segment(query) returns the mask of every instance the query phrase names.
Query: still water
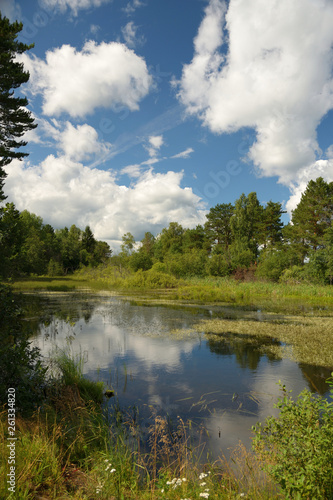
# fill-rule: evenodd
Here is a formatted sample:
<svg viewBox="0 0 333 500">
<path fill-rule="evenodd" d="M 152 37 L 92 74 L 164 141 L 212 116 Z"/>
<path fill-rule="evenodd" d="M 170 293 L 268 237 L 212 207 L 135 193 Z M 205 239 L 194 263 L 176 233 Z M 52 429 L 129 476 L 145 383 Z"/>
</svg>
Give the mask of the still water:
<svg viewBox="0 0 333 500">
<path fill-rule="evenodd" d="M 294 397 L 305 388 L 313 389 L 311 379 L 323 394 L 327 388 L 323 382 L 330 374 L 328 370 L 298 364 L 288 359 L 279 359 L 263 354 L 259 343 L 241 342 L 228 342 L 228 335 L 218 340 L 192 328 L 202 318 L 208 318 L 221 314 L 221 307 L 216 310 L 191 306 L 139 305 L 129 299 L 103 294 L 58 294 L 46 295 L 43 300 L 43 318 L 31 318 L 36 331 L 34 342 L 41 349 L 43 356 L 48 357 L 57 349 L 69 350 L 74 355 L 80 353 L 84 359 L 84 373 L 89 379 L 105 381 L 106 387 L 114 389 L 116 396 L 108 401 L 110 408 L 117 402 L 122 408 L 137 407 L 144 424 L 149 425 L 152 410 L 175 421 L 179 415 L 184 421 L 191 420 L 194 428 L 204 428 L 205 455 L 209 452 L 214 459 L 221 455 L 229 456 L 229 451 L 241 441 L 248 447 L 251 442 L 251 426 L 277 411 L 272 408 L 279 394 L 278 380 L 293 390 Z M 238 311 L 238 319 L 246 320 L 246 312 Z M 257 312 L 258 322 L 262 313 Z M 260 342 L 274 342 L 267 339 Z"/>
</svg>

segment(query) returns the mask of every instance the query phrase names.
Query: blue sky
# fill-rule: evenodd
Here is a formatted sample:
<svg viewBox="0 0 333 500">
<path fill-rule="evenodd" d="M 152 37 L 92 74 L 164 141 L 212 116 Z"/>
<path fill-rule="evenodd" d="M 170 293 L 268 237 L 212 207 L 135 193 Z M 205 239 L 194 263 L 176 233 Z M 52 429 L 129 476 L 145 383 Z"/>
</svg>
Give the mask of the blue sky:
<svg viewBox="0 0 333 500">
<path fill-rule="evenodd" d="M 75 224 L 82 228 L 89 224 L 97 238 L 108 242 L 116 250 L 122 235 L 129 230 L 139 241 L 147 230 L 156 235 L 173 220 L 191 228 L 204 221 L 207 211 L 218 203 L 233 203 L 241 194 L 256 191 L 260 202 L 280 201 L 289 213 L 296 205 L 309 180 L 322 176 L 328 181 L 333 181 L 333 141 L 332 132 L 333 82 L 332 78 L 333 4 L 331 0 L 251 0 L 89 0 L 0 0 L 1 12 L 12 20 L 19 19 L 25 24 L 20 39 L 36 46 L 21 57 L 31 76 L 29 82 L 23 89 L 39 127 L 27 136 L 29 157 L 22 162 L 14 161 L 8 168 L 5 192 L 21 211 L 26 208 L 57 228 Z"/>
</svg>

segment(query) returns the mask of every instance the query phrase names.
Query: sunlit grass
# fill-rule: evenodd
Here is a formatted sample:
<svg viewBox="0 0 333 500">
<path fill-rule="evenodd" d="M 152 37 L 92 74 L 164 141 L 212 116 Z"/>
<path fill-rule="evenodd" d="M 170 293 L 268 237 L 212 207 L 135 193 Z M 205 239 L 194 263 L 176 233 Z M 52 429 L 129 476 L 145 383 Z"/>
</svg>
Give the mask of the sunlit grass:
<svg viewBox="0 0 333 500">
<path fill-rule="evenodd" d="M 287 316 L 284 321 L 279 317 L 271 314 L 269 320 L 261 321 L 250 319 L 219 319 L 201 320 L 191 327 L 195 330 L 208 334 L 211 340 L 222 340 L 224 336 L 227 336 L 229 341 L 233 340 L 237 342 L 250 339 L 254 342 L 261 337 L 268 337 L 280 341 L 281 345 L 273 344 L 267 344 L 260 347 L 264 354 L 272 354 L 280 358 L 288 357 L 295 361 L 317 366 L 333 368 L 333 319 L 330 317 L 313 317 Z"/>
<path fill-rule="evenodd" d="M 231 304 L 277 312 L 287 312 L 293 314 L 306 314 L 315 310 L 317 315 L 333 314 L 333 286 L 325 286 L 301 284 L 294 285 L 260 282 L 238 282 L 230 278 L 193 278 L 185 280 L 178 280 L 163 273 L 150 272 L 132 273 L 128 271 L 122 271 L 111 266 L 95 269 L 85 269 L 73 275 L 65 277 L 43 277 L 27 278 L 15 281 L 13 285 L 14 289 L 21 291 L 36 291 L 40 290 L 64 292 L 78 290 L 97 290 L 138 295 L 149 300 L 158 300 L 175 301 L 183 303 L 212 304 Z"/>
<path fill-rule="evenodd" d="M 239 498 L 245 495 L 259 500 L 279 498 L 276 486 L 260 473 L 260 464 L 254 455 L 241 446 L 235 450 L 229 463 L 222 457 L 215 462 L 203 461 L 203 449 L 201 445 L 193 445 L 190 434 L 190 424 L 179 418 L 172 427 L 168 418 L 153 414 L 150 419 L 151 425 L 144 431 L 147 435 L 143 443 L 140 422 L 132 418 L 130 414 L 116 406 L 113 413 L 107 419 L 103 414 L 100 405 L 96 404 L 94 395 L 100 391 L 100 384 L 96 384 L 96 389 L 91 389 L 94 382 L 90 382 L 88 392 L 79 362 L 62 354 L 56 363 L 61 369 L 62 376 L 48 385 L 46 403 L 30 419 L 16 418 L 16 498 L 27 500 L 40 498 L 75 499 L 131 499 L 154 500 L 165 498 L 171 500 L 205 498 L 222 499 Z M 8 498 L 6 478 L 7 468 L 7 411 L 0 412 L 0 445 L 1 467 L 0 498 Z"/>
</svg>

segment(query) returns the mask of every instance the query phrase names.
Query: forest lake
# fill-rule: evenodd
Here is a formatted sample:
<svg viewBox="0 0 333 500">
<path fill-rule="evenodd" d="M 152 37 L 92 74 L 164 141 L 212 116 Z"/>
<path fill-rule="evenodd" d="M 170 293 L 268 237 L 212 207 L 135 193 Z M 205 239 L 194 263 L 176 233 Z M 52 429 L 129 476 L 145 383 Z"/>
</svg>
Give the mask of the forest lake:
<svg viewBox="0 0 333 500">
<path fill-rule="evenodd" d="M 46 362 L 59 349 L 84 359 L 84 375 L 90 379 L 103 381 L 106 389 L 114 390 L 114 397 L 105 401 L 111 412 L 115 406 L 135 412 L 139 417 L 142 429 L 149 429 L 154 414 L 165 416 L 176 426 L 178 418 L 191 423 L 193 444 L 205 458 L 217 459 L 220 455 L 227 457 L 240 441 L 248 448 L 251 444 L 251 427 L 268 416 L 278 414 L 274 406 L 280 393 L 279 380 L 296 396 L 305 388 L 328 395 L 328 387 L 324 382 L 330 375 L 330 369 L 300 363 L 274 355 L 268 348 L 273 344 L 281 344 L 275 339 L 259 337 L 255 342 L 248 336 L 236 336 L 224 332 L 218 337 L 203 332 L 195 327 L 199 320 L 223 316 L 231 321 L 267 321 L 266 315 L 259 311 L 236 309 L 226 305 L 212 307 L 204 306 L 139 303 L 131 299 L 107 293 L 38 293 L 38 306 L 42 313 L 38 318 L 27 319 L 34 332 L 33 344 L 39 347 Z"/>
</svg>

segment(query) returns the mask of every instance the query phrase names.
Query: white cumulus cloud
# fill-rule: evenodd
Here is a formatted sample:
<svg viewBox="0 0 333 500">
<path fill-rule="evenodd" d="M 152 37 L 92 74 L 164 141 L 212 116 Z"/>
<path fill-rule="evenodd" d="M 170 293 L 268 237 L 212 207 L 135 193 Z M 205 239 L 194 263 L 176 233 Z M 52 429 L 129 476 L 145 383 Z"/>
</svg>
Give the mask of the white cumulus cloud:
<svg viewBox="0 0 333 500">
<path fill-rule="evenodd" d="M 107 143 L 101 143 L 98 139 L 98 134 L 94 128 L 87 124 L 79 125 L 75 128 L 70 122 L 66 122 L 66 127 L 60 136 L 59 144 L 65 155 L 76 161 L 81 161 L 89 159 L 93 156 L 97 155 L 101 155 L 103 156 L 107 154 L 111 145 Z"/>
<path fill-rule="evenodd" d="M 194 55 L 191 63 L 184 66 L 178 89 L 180 99 L 189 113 L 199 116 L 203 123 L 216 133 L 228 133 L 237 131 L 244 127 L 252 127 L 256 133 L 256 139 L 247 155 L 262 176 L 278 176 L 281 183 L 288 184 L 296 180 L 302 169 L 314 165 L 320 153 L 317 140 L 316 129 L 324 115 L 333 107 L 332 53 L 333 33 L 333 3 L 328 0 L 251 0 L 230 0 L 228 8 L 223 0 L 211 0 L 205 11 L 205 15 L 194 41 Z"/>
<path fill-rule="evenodd" d="M 159 150 L 162 146 L 164 143 L 163 136 L 161 135 L 153 135 L 148 137 L 148 145 L 146 146 L 145 147 L 148 152 L 150 157 L 155 161 L 156 160 L 156 156 Z"/>
<path fill-rule="evenodd" d="M 123 44 L 115 42 L 97 44 L 93 41 L 87 41 L 81 52 L 69 45 L 65 45 L 47 52 L 45 61 L 27 54 L 22 54 L 21 59 L 30 73 L 30 88 L 33 93 L 41 93 L 43 98 L 43 111 L 46 115 L 57 116 L 64 112 L 73 117 L 82 117 L 92 112 L 98 107 L 114 108 L 120 105 L 125 106 L 132 111 L 139 109 L 139 103 L 148 93 L 152 84 L 152 79 L 144 60 Z"/>
<path fill-rule="evenodd" d="M 105 240 L 114 248 L 119 248 L 122 235 L 130 231 L 137 240 L 141 240 L 147 230 L 157 234 L 172 221 L 177 221 L 187 227 L 193 227 L 204 222 L 206 212 L 203 208 L 200 198 L 189 188 L 181 186 L 183 172 L 154 173 L 151 169 L 143 174 L 128 187 L 117 183 L 115 175 L 111 172 L 85 166 L 81 163 L 65 156 L 57 157 L 50 155 L 36 167 L 24 161 L 15 160 L 11 163 L 6 181 L 6 193 L 19 210 L 26 209 L 41 216 L 45 223 L 49 223 L 56 228 L 67 226 L 74 224 L 81 228 L 90 225 L 97 239 Z"/>
</svg>

